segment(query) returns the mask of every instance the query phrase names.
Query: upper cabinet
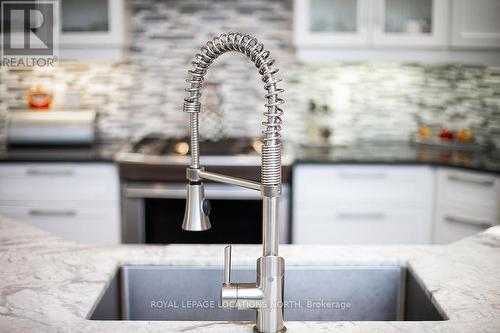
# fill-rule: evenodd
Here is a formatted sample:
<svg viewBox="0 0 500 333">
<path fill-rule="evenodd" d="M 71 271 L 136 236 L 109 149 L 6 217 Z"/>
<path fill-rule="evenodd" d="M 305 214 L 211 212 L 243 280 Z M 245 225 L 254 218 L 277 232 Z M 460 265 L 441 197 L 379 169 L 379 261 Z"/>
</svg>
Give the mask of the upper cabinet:
<svg viewBox="0 0 500 333">
<path fill-rule="evenodd" d="M 344 45 L 366 45 L 369 41 L 369 20 L 371 0 L 296 0 L 295 5 L 295 37 L 297 44 L 301 45 L 310 46 Z"/>
<path fill-rule="evenodd" d="M 447 32 L 449 19 L 448 8 L 448 0 L 378 0 L 374 1 L 373 30 L 374 37 L 373 39 L 374 45 L 405 46 L 446 46 L 448 38 Z"/>
<path fill-rule="evenodd" d="M 127 24 L 128 16 L 126 0 L 62 0 L 59 2 L 60 6 L 59 28 L 60 26 L 60 53 L 62 58 L 96 58 L 113 59 L 122 57 L 128 43 L 128 33 Z"/>
<path fill-rule="evenodd" d="M 299 58 L 306 61 L 339 59 L 364 60 L 376 60 L 381 59 L 423 61 L 444 61 L 500 64 L 500 0 L 311 0 L 295 0 L 294 27 L 294 38 Z M 496 49 L 496 52 L 491 52 L 485 48 Z"/>
<path fill-rule="evenodd" d="M 444 46 L 447 42 L 448 12 L 448 0 L 295 0 L 295 42 L 300 46 L 366 46 L 370 45 L 381 46 L 415 45 L 420 46 Z"/>
<path fill-rule="evenodd" d="M 452 5 L 453 18 L 452 27 L 452 46 L 458 48 L 500 48 L 500 0 L 453 0 Z"/>
</svg>

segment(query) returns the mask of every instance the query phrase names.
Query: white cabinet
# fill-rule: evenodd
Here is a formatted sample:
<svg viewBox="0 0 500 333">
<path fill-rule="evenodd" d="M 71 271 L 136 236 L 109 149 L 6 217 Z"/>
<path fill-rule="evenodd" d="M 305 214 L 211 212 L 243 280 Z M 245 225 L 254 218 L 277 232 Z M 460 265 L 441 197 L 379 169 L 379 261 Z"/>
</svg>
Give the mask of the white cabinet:
<svg viewBox="0 0 500 333">
<path fill-rule="evenodd" d="M 458 48 L 500 48 L 500 0 L 452 0 L 452 46 Z"/>
<path fill-rule="evenodd" d="M 292 243 L 370 244 L 393 243 L 449 243 L 475 234 L 487 228 L 500 223 L 500 177 L 486 173 L 441 167 L 435 169 L 425 166 L 327 165 L 299 164 L 293 170 L 292 207 Z"/>
<path fill-rule="evenodd" d="M 60 30 L 59 32 L 60 54 L 63 59 L 83 58 L 97 58 L 112 59 L 121 58 L 128 44 L 129 32 L 127 21 L 129 20 L 129 14 L 126 0 L 61 0 L 59 3 L 59 21 L 57 22 Z"/>
<path fill-rule="evenodd" d="M 313 243 L 352 244 L 431 243 L 432 229 L 433 188 L 434 181 L 432 168 L 424 166 L 376 166 L 299 164 L 293 170 L 293 201 L 292 242 L 304 244 Z"/>
<path fill-rule="evenodd" d="M 62 237 L 87 243 L 116 244 L 120 243 L 119 182 L 116 168 L 112 164 L 100 163 L 77 164 L 69 163 L 8 163 L 0 165 L 0 214 L 32 224 Z"/>
<path fill-rule="evenodd" d="M 449 6 L 448 0 L 375 0 L 374 5 L 373 42 L 375 46 L 407 46 L 430 47 L 445 47 L 448 42 Z"/>
<path fill-rule="evenodd" d="M 448 19 L 449 5 L 447 0 L 295 0 L 295 42 L 300 47 L 358 46 L 409 46 L 430 47 L 447 45 Z"/>
<path fill-rule="evenodd" d="M 371 4 L 371 0 L 296 0 L 294 13 L 295 41 L 297 45 L 306 46 L 365 45 L 369 43 L 369 19 Z"/>
<path fill-rule="evenodd" d="M 374 61 L 462 63 L 469 64 L 500 65 L 500 0 L 320 0 L 295 0 L 294 13 L 294 42 L 296 46 L 296 55 L 299 60 L 306 62 L 343 61 Z"/>
<path fill-rule="evenodd" d="M 500 223 L 500 182 L 499 178 L 489 174 L 444 168 L 440 168 L 437 172 L 436 181 L 436 202 L 434 236 L 434 242 L 439 243 L 448 243 L 477 233 L 489 227 Z"/>
</svg>

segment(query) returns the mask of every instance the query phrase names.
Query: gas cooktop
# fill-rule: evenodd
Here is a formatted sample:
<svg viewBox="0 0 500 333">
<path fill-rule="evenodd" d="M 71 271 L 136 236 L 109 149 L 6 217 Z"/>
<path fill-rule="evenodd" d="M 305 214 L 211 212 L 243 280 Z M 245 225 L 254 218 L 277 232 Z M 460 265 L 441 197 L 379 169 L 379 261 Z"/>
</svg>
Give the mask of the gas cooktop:
<svg viewBox="0 0 500 333">
<path fill-rule="evenodd" d="M 147 136 L 137 141 L 130 143 L 114 156 L 115 161 L 122 163 L 165 165 L 185 165 L 189 164 L 190 152 L 190 142 L 189 138 L 168 138 L 157 136 Z M 260 150 L 262 145 L 260 139 L 245 137 L 238 138 L 227 138 L 216 141 L 211 141 L 205 140 L 200 142 L 201 163 L 205 166 L 211 165 L 244 166 L 260 166 Z"/>
<path fill-rule="evenodd" d="M 217 141 L 200 141 L 199 145 L 202 156 L 232 156 L 236 155 L 251 156 L 258 156 L 260 153 L 261 142 L 259 139 L 245 138 L 228 138 Z M 132 144 L 130 151 L 132 153 L 159 156 L 182 156 L 190 154 L 190 138 L 173 139 L 175 138 L 146 137 Z"/>
<path fill-rule="evenodd" d="M 155 181 L 164 181 L 185 182 L 185 171 L 190 162 L 190 138 L 168 138 L 157 135 L 148 135 L 139 140 L 130 142 L 122 147 L 113 157 L 119 168 L 121 177 L 130 181 L 144 182 Z M 260 177 L 261 158 L 260 151 L 262 144 L 259 138 L 239 137 L 237 138 L 227 138 L 216 141 L 210 141 L 206 140 L 200 141 L 200 162 L 202 166 L 213 172 L 229 172 L 231 176 L 259 181 Z M 289 180 L 289 168 L 293 161 L 293 155 L 283 149 L 282 160 L 284 183 Z"/>
</svg>

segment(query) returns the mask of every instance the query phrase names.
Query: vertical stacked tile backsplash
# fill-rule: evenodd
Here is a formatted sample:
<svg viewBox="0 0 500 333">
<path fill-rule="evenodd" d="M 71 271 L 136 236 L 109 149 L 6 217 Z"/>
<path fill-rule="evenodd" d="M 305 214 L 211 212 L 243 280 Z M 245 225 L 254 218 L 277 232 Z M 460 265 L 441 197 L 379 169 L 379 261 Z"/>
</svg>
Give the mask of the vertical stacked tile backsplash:
<svg viewBox="0 0 500 333">
<path fill-rule="evenodd" d="M 295 61 L 293 43 L 293 9 L 291 0 L 212 0 L 132 0 L 132 44 L 127 60 L 117 62 L 91 61 L 63 62 L 52 70 L 18 70 L 0 69 L 0 133 L 4 132 L 6 110 L 24 107 L 26 90 L 37 82 L 52 88 L 56 95 L 68 90 L 80 92 L 82 107 L 95 109 L 99 112 L 98 131 L 102 139 L 124 139 L 141 136 L 153 132 L 176 136 L 186 135 L 186 117 L 181 111 L 186 74 L 191 58 L 201 45 L 215 35 L 227 31 L 241 31 L 257 36 L 272 52 L 277 61 L 285 90 L 285 138 L 296 142 L 303 140 L 308 105 L 310 100 L 330 106 L 334 114 L 329 118 L 337 144 L 360 140 L 406 140 L 420 123 L 432 123 L 460 127 L 474 127 L 481 141 L 488 141 L 500 148 L 500 68 L 453 65 L 439 65 L 376 63 L 348 63 L 300 64 Z M 206 76 L 206 81 L 219 83 L 218 87 L 222 102 L 220 107 L 226 135 L 259 135 L 264 101 L 262 83 L 252 63 L 238 54 L 226 54 L 215 62 Z"/>
</svg>

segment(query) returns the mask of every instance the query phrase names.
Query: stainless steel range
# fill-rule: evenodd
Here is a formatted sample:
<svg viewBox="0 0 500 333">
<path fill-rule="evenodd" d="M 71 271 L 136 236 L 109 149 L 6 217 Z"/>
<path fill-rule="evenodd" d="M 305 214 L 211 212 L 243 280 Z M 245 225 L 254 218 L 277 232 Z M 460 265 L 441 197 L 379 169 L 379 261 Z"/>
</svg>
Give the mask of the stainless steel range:
<svg viewBox="0 0 500 333">
<path fill-rule="evenodd" d="M 252 190 L 221 184 L 208 182 L 205 186 L 206 196 L 210 200 L 212 208 L 211 218 L 218 220 L 211 230 L 201 233 L 185 231 L 181 228 L 185 208 L 186 188 L 185 182 L 186 176 L 185 169 L 189 162 L 189 138 L 176 139 L 157 136 L 149 136 L 129 144 L 114 156 L 120 170 L 122 198 L 122 242 L 127 243 L 209 243 L 262 244 L 262 206 L 260 193 Z M 200 141 L 200 150 L 204 152 L 200 161 L 212 171 L 258 181 L 260 178 L 260 153 L 261 141 L 253 138 L 228 138 L 218 141 Z M 281 243 L 289 243 L 289 178 L 291 157 L 283 156 L 283 193 L 280 207 Z M 238 220 L 233 219 L 238 215 Z"/>
</svg>

